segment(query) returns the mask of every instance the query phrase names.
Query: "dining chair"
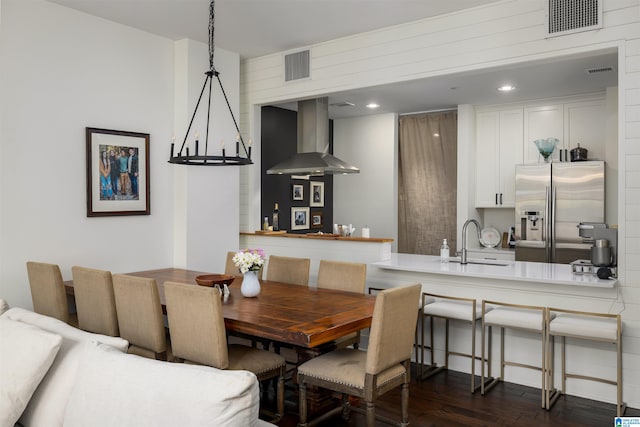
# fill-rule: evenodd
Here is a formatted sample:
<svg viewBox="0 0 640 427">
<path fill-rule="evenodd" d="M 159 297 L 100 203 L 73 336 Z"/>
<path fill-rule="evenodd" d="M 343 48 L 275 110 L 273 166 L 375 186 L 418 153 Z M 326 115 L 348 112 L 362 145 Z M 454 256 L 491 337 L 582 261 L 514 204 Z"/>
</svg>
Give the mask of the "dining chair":
<svg viewBox="0 0 640 427">
<path fill-rule="evenodd" d="M 167 360 L 169 351 L 167 340 L 163 314 L 156 282 L 154 279 L 125 275 L 115 274 L 113 278 L 113 287 L 118 324 L 121 337 L 129 341 L 130 346 L 128 352 L 134 354 L 158 360 Z"/>
<path fill-rule="evenodd" d="M 324 260 L 320 260 L 317 283 L 317 287 L 321 289 L 328 289 L 345 291 L 363 294 L 365 289 L 366 279 L 366 264 L 358 263 Z M 358 349 L 360 338 L 360 331 L 339 338 L 336 342 L 338 349 L 352 345 Z"/>
<path fill-rule="evenodd" d="M 235 276 L 242 276 L 242 274 L 238 268 L 233 261 L 233 257 L 237 253 L 233 251 L 229 251 L 227 254 L 225 266 L 225 270 L 224 274 Z M 258 277 L 261 281 L 263 278 L 264 268 L 261 268 L 258 272 Z"/>
<path fill-rule="evenodd" d="M 109 271 L 73 266 L 72 272 L 79 328 L 89 332 L 112 336 L 119 336 L 119 332 L 114 293 L 111 272 Z"/>
<path fill-rule="evenodd" d="M 66 294 L 60 269 L 58 265 L 32 261 L 28 261 L 26 265 L 34 312 L 44 315 L 56 318 L 66 323 L 77 325 L 77 320 L 73 322 L 69 312 Z"/>
<path fill-rule="evenodd" d="M 414 306 L 420 297 L 422 285 L 416 284 L 383 290 L 377 294 L 374 308 L 368 348 L 366 352 L 358 349 L 341 349 L 318 356 L 300 365 L 298 371 L 300 420 L 298 426 L 307 427 L 307 387 L 322 387 L 342 394 L 342 406 L 326 412 L 311 423 L 316 424 L 340 412 L 346 420 L 350 410 L 366 413 L 366 427 L 374 427 L 376 418 L 392 424 L 399 424 L 375 414 L 375 402 L 377 397 L 397 387 L 401 387 L 401 425 L 408 426 L 409 383 L 410 379 L 410 364 L 414 341 L 414 333 L 417 322 L 417 311 L 405 309 Z M 355 396 L 366 401 L 365 410 L 350 406 L 348 396 Z"/>
<path fill-rule="evenodd" d="M 272 422 L 278 421 L 284 413 L 284 387 L 285 361 L 280 355 L 264 350 L 236 344 L 227 345 L 227 341 L 220 293 L 218 289 L 173 282 L 165 282 L 164 286 L 166 305 L 173 355 L 177 361 L 182 360 L 214 367 L 219 369 L 246 370 L 254 373 L 260 382 L 277 378 L 276 394 L 277 408 Z M 263 409 L 263 413 L 268 413 Z"/>
<path fill-rule="evenodd" d="M 267 281 L 273 281 L 308 286 L 309 279 L 310 259 L 308 258 L 286 257 L 271 255 L 268 260 Z"/>
</svg>

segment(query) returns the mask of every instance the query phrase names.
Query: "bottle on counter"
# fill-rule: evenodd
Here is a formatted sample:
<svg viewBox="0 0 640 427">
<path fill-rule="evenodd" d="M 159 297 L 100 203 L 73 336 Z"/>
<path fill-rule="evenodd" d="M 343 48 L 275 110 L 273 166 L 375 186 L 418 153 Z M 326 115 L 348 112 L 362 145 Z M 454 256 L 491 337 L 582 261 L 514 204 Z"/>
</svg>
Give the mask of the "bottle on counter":
<svg viewBox="0 0 640 427">
<path fill-rule="evenodd" d="M 447 239 L 443 239 L 442 245 L 440 251 L 441 262 L 446 263 L 450 262 L 449 261 L 450 252 L 448 244 Z"/>
<path fill-rule="evenodd" d="M 273 218 L 272 223 L 273 231 L 278 231 L 279 229 L 279 214 L 278 203 L 275 203 L 275 205 L 273 213 Z"/>
<path fill-rule="evenodd" d="M 265 215 L 262 227 L 263 231 L 267 231 L 269 228 L 269 224 L 267 215 L 266 217 Z"/>
</svg>

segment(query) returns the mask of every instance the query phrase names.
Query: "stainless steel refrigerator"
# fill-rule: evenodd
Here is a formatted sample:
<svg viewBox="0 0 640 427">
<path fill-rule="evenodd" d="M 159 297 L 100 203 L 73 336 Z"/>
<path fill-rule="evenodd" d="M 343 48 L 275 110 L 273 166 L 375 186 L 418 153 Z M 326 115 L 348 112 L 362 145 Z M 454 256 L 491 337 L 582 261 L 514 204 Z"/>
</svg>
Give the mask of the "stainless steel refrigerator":
<svg viewBox="0 0 640 427">
<path fill-rule="evenodd" d="M 584 243 L 576 226 L 581 222 L 604 223 L 605 203 L 605 178 L 603 161 L 544 163 L 520 165 L 516 166 L 515 224 L 516 260 L 559 263 L 569 263 L 578 259 L 590 259 L 591 243 Z"/>
</svg>

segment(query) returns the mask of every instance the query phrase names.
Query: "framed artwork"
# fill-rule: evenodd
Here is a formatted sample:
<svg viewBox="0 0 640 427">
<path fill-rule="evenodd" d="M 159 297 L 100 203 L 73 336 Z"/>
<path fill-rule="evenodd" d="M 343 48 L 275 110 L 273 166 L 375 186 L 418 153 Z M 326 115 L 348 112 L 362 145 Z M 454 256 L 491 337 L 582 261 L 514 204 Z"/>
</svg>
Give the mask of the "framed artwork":
<svg viewBox="0 0 640 427">
<path fill-rule="evenodd" d="M 311 228 L 322 228 L 323 226 L 323 213 L 321 212 L 311 212 Z"/>
<path fill-rule="evenodd" d="M 310 201 L 310 207 L 324 207 L 324 182 L 310 182 L 310 192 L 311 196 Z"/>
<path fill-rule="evenodd" d="M 291 230 L 300 230 L 309 229 L 309 214 L 310 210 L 309 207 L 291 207 Z"/>
<path fill-rule="evenodd" d="M 101 216 L 150 215 L 149 145 L 150 134 L 93 128 L 86 127 L 86 165 L 87 217 Z"/>
<path fill-rule="evenodd" d="M 292 187 L 292 200 L 297 201 L 302 201 L 304 198 L 304 186 L 301 184 L 293 184 Z"/>
</svg>

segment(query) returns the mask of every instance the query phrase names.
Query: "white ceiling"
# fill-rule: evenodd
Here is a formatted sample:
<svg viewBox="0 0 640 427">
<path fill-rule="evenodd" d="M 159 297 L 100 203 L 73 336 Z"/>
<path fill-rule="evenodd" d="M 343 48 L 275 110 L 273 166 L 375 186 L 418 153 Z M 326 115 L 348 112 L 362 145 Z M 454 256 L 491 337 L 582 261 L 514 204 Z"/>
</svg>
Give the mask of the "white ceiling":
<svg viewBox="0 0 640 427">
<path fill-rule="evenodd" d="M 324 41 L 491 3 L 497 0 L 217 0 L 215 4 L 215 46 L 239 53 L 243 59 L 310 45 Z M 328 95 L 330 104 L 347 101 L 357 105 L 353 107 L 330 107 L 330 118 L 337 118 L 387 112 L 407 113 L 452 108 L 459 104 L 491 104 L 600 91 L 617 84 L 617 71 L 587 76 L 584 69 L 605 66 L 617 66 L 616 52 L 589 56 L 580 56 L 564 59 L 447 76 Z M 48 0 L 52 2 L 175 40 L 186 38 L 207 42 L 209 0 Z M 506 82 L 517 85 L 518 89 L 510 94 L 499 94 L 495 88 Z M 363 107 L 371 100 L 383 106 L 374 112 Z M 295 108 L 295 104 L 282 104 L 287 108 Z"/>
</svg>

